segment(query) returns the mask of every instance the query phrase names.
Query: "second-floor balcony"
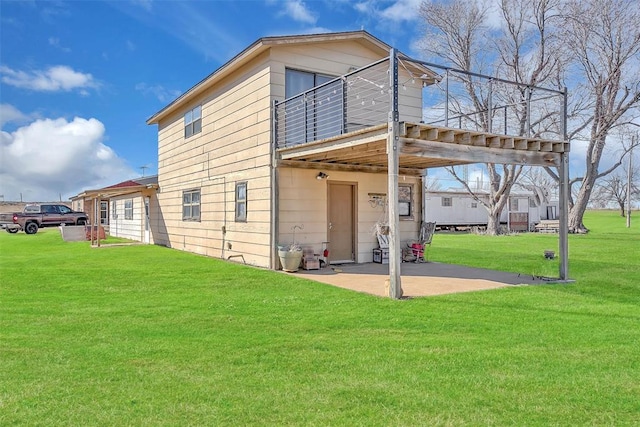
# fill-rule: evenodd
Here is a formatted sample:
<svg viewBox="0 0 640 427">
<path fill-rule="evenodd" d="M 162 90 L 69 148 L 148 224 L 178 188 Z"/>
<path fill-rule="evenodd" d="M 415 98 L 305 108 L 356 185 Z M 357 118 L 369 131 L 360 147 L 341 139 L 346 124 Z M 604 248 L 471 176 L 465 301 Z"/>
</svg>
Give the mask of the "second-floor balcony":
<svg viewBox="0 0 640 427">
<path fill-rule="evenodd" d="M 561 153 L 569 152 L 569 144 L 565 141 L 566 95 L 563 91 L 531 86 L 479 74 L 466 72 L 400 56 L 393 67 L 391 57 L 385 58 L 332 80 L 274 105 L 274 141 L 282 164 L 305 167 L 340 165 L 372 170 L 386 169 L 386 158 L 388 127 L 396 104 L 400 125 L 400 167 L 402 172 L 415 174 L 427 167 L 477 162 L 516 163 L 557 166 Z"/>
</svg>

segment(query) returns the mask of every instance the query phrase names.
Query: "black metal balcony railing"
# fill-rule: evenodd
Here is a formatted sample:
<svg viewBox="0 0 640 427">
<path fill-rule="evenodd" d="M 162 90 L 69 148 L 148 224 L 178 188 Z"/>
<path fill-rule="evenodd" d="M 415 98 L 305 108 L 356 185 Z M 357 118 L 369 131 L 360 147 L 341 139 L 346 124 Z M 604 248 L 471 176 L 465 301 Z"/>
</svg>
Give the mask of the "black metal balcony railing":
<svg viewBox="0 0 640 427">
<path fill-rule="evenodd" d="M 531 137 L 564 141 L 566 93 L 561 91 L 525 85 L 416 60 L 403 58 L 399 60 L 398 87 L 398 100 L 401 121 L 419 121 L 437 126 L 506 135 Z M 278 148 L 288 147 L 329 138 L 372 126 L 387 123 L 391 106 L 389 67 L 389 58 L 385 58 L 367 66 L 344 75 L 281 102 L 274 103 L 274 115 L 275 143 Z M 403 109 L 407 109 L 411 99 L 421 98 L 422 114 L 412 112 L 411 117 L 403 117 Z M 438 73 L 436 78 L 428 77 L 421 70 Z"/>
</svg>

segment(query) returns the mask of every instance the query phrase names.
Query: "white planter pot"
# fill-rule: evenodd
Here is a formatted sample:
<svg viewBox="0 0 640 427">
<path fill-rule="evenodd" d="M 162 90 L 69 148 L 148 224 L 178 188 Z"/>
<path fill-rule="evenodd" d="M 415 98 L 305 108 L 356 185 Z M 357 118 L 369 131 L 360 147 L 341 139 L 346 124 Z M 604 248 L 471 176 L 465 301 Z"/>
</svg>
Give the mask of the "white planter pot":
<svg viewBox="0 0 640 427">
<path fill-rule="evenodd" d="M 282 270 L 288 272 L 294 272 L 298 271 L 302 257 L 303 253 L 301 250 L 295 251 L 279 250 L 278 253 L 282 267 Z"/>
</svg>

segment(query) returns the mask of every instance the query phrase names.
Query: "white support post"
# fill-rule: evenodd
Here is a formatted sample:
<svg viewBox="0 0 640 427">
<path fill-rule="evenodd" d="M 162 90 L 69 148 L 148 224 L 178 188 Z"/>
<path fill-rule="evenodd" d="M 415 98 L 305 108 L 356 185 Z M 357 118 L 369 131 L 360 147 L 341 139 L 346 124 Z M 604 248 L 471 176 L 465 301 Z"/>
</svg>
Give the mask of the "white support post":
<svg viewBox="0 0 640 427">
<path fill-rule="evenodd" d="M 399 230 L 398 201 L 399 143 L 398 81 L 398 64 L 396 51 L 393 47 L 390 52 L 390 70 L 389 77 L 391 104 L 388 121 L 387 153 L 388 155 L 388 201 L 389 245 L 389 298 L 398 299 L 403 296 L 403 291 L 401 285 L 401 262 Z"/>
</svg>

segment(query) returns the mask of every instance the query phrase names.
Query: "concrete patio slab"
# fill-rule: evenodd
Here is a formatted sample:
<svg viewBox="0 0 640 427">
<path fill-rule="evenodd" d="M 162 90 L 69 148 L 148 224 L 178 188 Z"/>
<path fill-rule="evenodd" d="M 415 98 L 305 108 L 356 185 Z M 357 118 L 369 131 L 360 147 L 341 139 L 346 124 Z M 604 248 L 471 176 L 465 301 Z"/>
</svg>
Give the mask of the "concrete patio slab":
<svg viewBox="0 0 640 427">
<path fill-rule="evenodd" d="M 510 286 L 541 284 L 549 284 L 549 280 L 535 276 L 432 262 L 426 263 L 405 263 L 401 264 L 402 285 L 404 297 L 419 297 L 493 289 Z M 328 267 L 318 270 L 300 270 L 296 273 L 292 273 L 304 278 L 355 291 L 367 293 L 379 296 L 387 296 L 385 289 L 385 282 L 388 278 L 389 272 L 388 265 L 372 263 L 365 264 L 347 264 Z"/>
</svg>

